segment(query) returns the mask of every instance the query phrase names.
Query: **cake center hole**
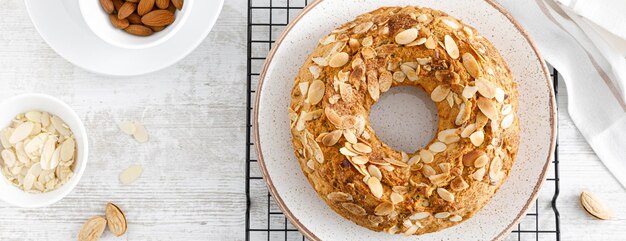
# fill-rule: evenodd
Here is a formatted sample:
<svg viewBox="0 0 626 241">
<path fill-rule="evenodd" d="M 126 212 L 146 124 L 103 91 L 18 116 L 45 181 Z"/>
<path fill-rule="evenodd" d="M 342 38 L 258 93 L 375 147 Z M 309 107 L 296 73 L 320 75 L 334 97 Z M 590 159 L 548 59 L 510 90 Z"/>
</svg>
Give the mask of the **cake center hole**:
<svg viewBox="0 0 626 241">
<path fill-rule="evenodd" d="M 410 86 L 399 86 L 391 89 L 382 95 L 377 103 L 371 107 L 370 120 L 372 127 L 375 131 L 379 139 L 395 150 L 413 153 L 427 145 L 434 137 L 437 130 L 438 122 L 438 112 L 435 104 L 427 93 L 418 87 Z"/>
</svg>

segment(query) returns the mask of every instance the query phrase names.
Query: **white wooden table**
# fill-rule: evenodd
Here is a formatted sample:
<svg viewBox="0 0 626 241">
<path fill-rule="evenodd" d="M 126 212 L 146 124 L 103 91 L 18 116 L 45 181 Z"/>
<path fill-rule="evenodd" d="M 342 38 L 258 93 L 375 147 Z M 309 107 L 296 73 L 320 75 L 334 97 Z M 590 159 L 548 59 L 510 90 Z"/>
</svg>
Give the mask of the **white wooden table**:
<svg viewBox="0 0 626 241">
<path fill-rule="evenodd" d="M 153 74 L 129 78 L 112 78 L 89 73 L 68 63 L 46 45 L 32 25 L 21 0 L 3 0 L 0 11 L 0 100 L 17 94 L 35 92 L 57 96 L 72 106 L 85 121 L 90 143 L 89 165 L 79 185 L 68 197 L 50 207 L 38 209 L 20 209 L 0 202 L 0 240 L 74 240 L 84 220 L 91 216 L 103 214 L 105 203 L 111 201 L 117 203 L 126 213 L 129 223 L 128 233 L 119 239 L 105 233 L 102 240 L 244 240 L 245 203 L 244 172 L 246 69 L 246 28 L 247 0 L 228 0 L 215 28 L 203 43 L 190 55 L 174 66 Z M 558 205 L 561 212 L 562 240 L 626 240 L 626 192 L 612 177 L 580 135 L 568 116 L 565 86 L 561 83 L 559 108 L 561 194 Z M 592 190 L 605 200 L 617 215 L 616 219 L 609 221 L 596 221 L 581 210 L 577 195 L 584 189 Z M 147 144 L 139 144 L 118 130 L 115 122 L 121 120 L 136 120 L 145 124 L 151 136 Z M 118 180 L 119 173 L 130 164 L 140 164 L 145 168 L 142 176 L 134 185 L 122 186 Z"/>
</svg>

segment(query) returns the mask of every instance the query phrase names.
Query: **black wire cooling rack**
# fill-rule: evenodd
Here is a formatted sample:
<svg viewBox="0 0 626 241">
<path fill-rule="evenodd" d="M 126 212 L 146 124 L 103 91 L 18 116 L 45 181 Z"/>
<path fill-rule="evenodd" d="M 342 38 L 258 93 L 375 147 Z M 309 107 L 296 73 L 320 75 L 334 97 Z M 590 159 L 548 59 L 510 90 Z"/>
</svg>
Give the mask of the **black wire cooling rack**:
<svg viewBox="0 0 626 241">
<path fill-rule="evenodd" d="M 246 241 L 253 241 L 265 240 L 272 241 L 306 240 L 299 232 L 286 218 L 271 197 L 261 174 L 252 137 L 252 124 L 253 102 L 260 72 L 266 56 L 269 52 L 278 36 L 291 20 L 308 4 L 308 0 L 248 0 L 248 32 L 247 103 L 246 174 L 245 180 L 247 197 L 246 226 Z M 559 194 L 558 145 L 558 140 L 551 172 L 546 183 L 539 194 L 539 198 L 524 219 L 519 223 L 514 231 L 507 237 L 506 241 L 539 240 L 560 241 L 560 233 L 559 214 L 556 203 Z M 557 92 L 559 75 L 557 71 L 552 69 L 552 76 L 554 85 Z"/>
</svg>

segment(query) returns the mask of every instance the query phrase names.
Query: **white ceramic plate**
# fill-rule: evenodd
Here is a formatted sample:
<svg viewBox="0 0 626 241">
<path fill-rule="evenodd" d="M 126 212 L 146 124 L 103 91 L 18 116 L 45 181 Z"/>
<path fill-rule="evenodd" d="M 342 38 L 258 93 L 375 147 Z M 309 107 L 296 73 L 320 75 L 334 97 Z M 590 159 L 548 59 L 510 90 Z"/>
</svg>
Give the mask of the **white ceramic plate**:
<svg viewBox="0 0 626 241">
<path fill-rule="evenodd" d="M 128 49 L 115 46 L 108 43 L 97 37 L 86 24 L 81 14 L 78 0 L 24 0 L 31 19 L 39 33 L 49 46 L 65 59 L 77 66 L 89 71 L 106 75 L 123 76 L 131 76 L 149 73 L 168 67 L 185 57 L 203 41 L 210 31 L 217 19 L 223 5 L 224 0 L 211 0 L 193 1 L 193 6 L 187 6 L 191 12 L 183 26 L 167 41 L 151 48 L 139 49 Z M 79 0 L 83 1 L 97 1 L 95 0 Z"/>
<path fill-rule="evenodd" d="M 260 79 L 256 102 L 255 127 L 257 151 L 262 171 L 270 191 L 278 205 L 294 225 L 310 240 L 415 240 L 419 238 L 374 232 L 356 225 L 333 212 L 317 195 L 303 174 L 293 152 L 289 123 L 287 115 L 293 81 L 298 70 L 311 51 L 315 48 L 319 39 L 343 23 L 353 20 L 357 15 L 385 6 L 419 5 L 441 10 L 463 20 L 489 39 L 498 48 L 510 67 L 519 86 L 520 98 L 521 144 L 516 162 L 508 179 L 494 198 L 472 218 L 459 225 L 438 232 L 420 236 L 419 240 L 502 240 L 521 219 L 536 198 L 538 191 L 543 184 L 554 149 L 556 117 L 553 90 L 546 67 L 528 36 L 506 11 L 490 0 L 451 0 L 447 1 L 425 0 L 380 0 L 376 1 L 354 0 L 325 0 L 312 3 L 286 29 L 269 56 Z M 424 140 L 416 139 L 405 140 L 414 146 L 424 144 Z M 414 103 L 404 102 L 407 108 Z"/>
</svg>

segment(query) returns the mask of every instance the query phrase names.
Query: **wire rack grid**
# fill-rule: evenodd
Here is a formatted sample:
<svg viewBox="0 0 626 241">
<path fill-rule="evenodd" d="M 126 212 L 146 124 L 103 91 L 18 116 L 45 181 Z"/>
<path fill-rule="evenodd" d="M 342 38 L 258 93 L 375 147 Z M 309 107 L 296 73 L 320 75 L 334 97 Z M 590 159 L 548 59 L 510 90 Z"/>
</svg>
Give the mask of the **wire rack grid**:
<svg viewBox="0 0 626 241">
<path fill-rule="evenodd" d="M 262 177 L 256 157 L 255 147 L 252 141 L 252 124 L 253 102 L 260 72 L 266 57 L 278 36 L 287 25 L 309 2 L 308 0 L 248 0 L 248 34 L 247 101 L 247 114 L 246 163 L 246 177 L 245 181 L 247 198 L 247 206 L 245 227 L 246 241 L 278 241 L 307 240 L 286 218 L 273 200 Z M 539 194 L 539 198 L 523 220 L 517 226 L 506 239 L 507 241 L 538 240 L 560 241 L 560 221 L 559 214 L 556 204 L 559 192 L 558 159 L 558 142 L 551 171 L 546 183 Z M 557 71 L 552 69 L 551 75 L 556 92 L 558 87 L 559 76 Z"/>
</svg>

